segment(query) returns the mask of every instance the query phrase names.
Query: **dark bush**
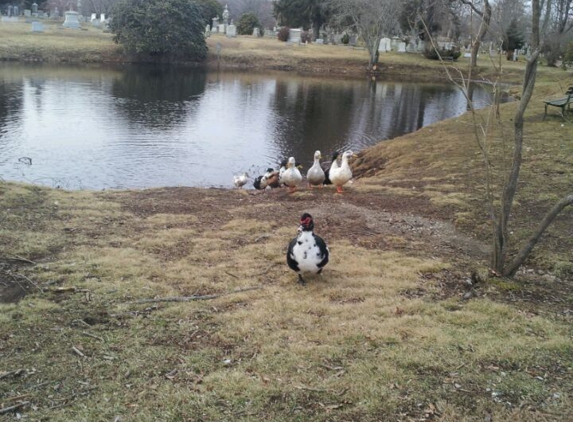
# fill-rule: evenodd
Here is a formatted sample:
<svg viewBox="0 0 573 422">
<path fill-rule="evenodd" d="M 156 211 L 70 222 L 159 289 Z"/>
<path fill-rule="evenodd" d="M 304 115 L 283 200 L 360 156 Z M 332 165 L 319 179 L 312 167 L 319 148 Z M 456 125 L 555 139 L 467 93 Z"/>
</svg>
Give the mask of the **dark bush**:
<svg viewBox="0 0 573 422">
<path fill-rule="evenodd" d="M 200 8 L 196 3 L 185 0 L 122 0 L 116 4 L 112 11 L 112 19 L 109 27 L 114 34 L 114 41 L 123 45 L 127 52 L 140 55 L 169 60 L 177 59 L 202 60 L 206 58 L 207 50 L 204 34 L 205 27 Z"/>
<path fill-rule="evenodd" d="M 429 59 L 434 60 L 439 60 L 439 57 L 446 60 L 457 60 L 461 55 L 461 51 L 456 48 L 449 49 L 441 48 L 437 51 L 433 48 L 427 48 L 424 52 L 424 56 Z M 438 54 L 439 51 L 439 56 Z"/>
<path fill-rule="evenodd" d="M 290 27 L 282 27 L 278 32 L 277 37 L 279 41 L 283 41 L 284 42 L 288 41 L 289 37 L 289 35 Z"/>
<path fill-rule="evenodd" d="M 350 39 L 350 38 L 349 34 L 345 33 L 342 37 L 341 39 L 341 43 L 347 45 L 349 43 Z"/>
<path fill-rule="evenodd" d="M 311 42 L 311 33 L 310 33 L 307 31 L 303 31 L 301 34 L 301 41 L 302 43 Z"/>
<path fill-rule="evenodd" d="M 257 17 L 257 16 L 252 13 L 246 13 L 241 16 L 237 24 L 237 30 L 239 35 L 252 35 L 255 27 L 260 27 L 261 26 Z"/>
</svg>

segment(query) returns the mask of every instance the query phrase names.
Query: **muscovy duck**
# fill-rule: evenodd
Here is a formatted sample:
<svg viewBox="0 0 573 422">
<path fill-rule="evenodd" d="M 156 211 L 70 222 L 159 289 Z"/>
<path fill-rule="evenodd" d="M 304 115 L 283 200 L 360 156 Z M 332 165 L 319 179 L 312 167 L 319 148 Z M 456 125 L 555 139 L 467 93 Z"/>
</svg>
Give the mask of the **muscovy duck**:
<svg viewBox="0 0 573 422">
<path fill-rule="evenodd" d="M 305 212 L 301 217 L 298 236 L 289 243 L 287 254 L 287 263 L 290 268 L 298 274 L 298 282 L 303 285 L 306 283 L 302 275 L 310 274 L 320 274 L 324 267 L 329 262 L 329 250 L 324 240 L 313 232 L 314 224 L 312 216 Z"/>
</svg>

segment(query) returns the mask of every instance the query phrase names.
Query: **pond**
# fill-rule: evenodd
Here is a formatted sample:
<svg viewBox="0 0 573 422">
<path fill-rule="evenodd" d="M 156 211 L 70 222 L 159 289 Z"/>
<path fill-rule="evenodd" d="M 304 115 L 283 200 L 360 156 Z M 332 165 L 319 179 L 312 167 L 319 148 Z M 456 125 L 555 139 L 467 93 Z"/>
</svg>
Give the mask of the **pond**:
<svg viewBox="0 0 573 422">
<path fill-rule="evenodd" d="M 0 177 L 5 180 L 24 181 L 69 189 L 143 188 L 169 186 L 232 187 L 232 175 L 247 171 L 252 178 L 268 167 L 277 167 L 281 159 L 293 156 L 306 168 L 311 164 L 314 151 L 319 149 L 326 158 L 336 150 L 351 149 L 356 152 L 380 141 L 415 131 L 423 126 L 464 113 L 466 105 L 463 94 L 450 84 L 412 83 L 306 77 L 283 73 L 219 72 L 193 68 L 148 66 L 129 66 L 118 68 L 0 64 Z M 474 95 L 478 105 L 483 106 L 490 101 L 491 93 L 486 87 L 479 87 Z"/>
</svg>

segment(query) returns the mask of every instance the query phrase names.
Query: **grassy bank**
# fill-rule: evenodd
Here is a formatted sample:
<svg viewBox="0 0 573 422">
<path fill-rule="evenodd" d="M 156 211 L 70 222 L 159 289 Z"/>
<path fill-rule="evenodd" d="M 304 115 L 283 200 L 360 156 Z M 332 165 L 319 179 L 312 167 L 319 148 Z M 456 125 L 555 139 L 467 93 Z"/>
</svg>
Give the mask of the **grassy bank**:
<svg viewBox="0 0 573 422">
<path fill-rule="evenodd" d="M 363 49 L 356 49 L 347 46 L 317 45 L 291 45 L 274 39 L 243 36 L 231 39 L 219 34 L 215 34 L 206 40 L 210 51 L 205 65 L 215 68 L 219 67 L 264 70 L 283 70 L 309 74 L 359 77 L 366 74 L 369 54 Z M 0 60 L 11 61 L 59 63 L 112 63 L 133 62 L 135 58 L 124 55 L 121 47 L 113 43 L 113 35 L 84 23 L 81 30 L 64 29 L 59 21 L 44 20 L 44 33 L 32 33 L 30 23 L 0 23 Z M 428 60 L 418 54 L 408 54 L 388 53 L 381 55 L 380 77 L 410 80 L 444 80 L 445 75 L 439 62 Z M 479 69 L 472 75 L 476 79 L 487 79 L 491 77 L 493 68 L 489 58 L 483 57 L 478 60 Z M 504 62 L 506 80 L 514 82 L 519 80 L 523 62 Z M 456 62 L 456 66 L 467 75 L 468 59 L 462 57 Z"/>
<path fill-rule="evenodd" d="M 473 137 L 473 120 L 468 113 L 366 150 L 352 166 L 360 177 L 342 196 L 329 189 L 288 194 L 281 190 L 261 194 L 213 189 L 176 188 L 112 192 L 64 191 L 0 181 L 0 419 L 13 420 L 18 412 L 29 420 L 146 421 L 160 420 L 391 421 L 570 421 L 573 389 L 572 307 L 573 303 L 573 210 L 564 211 L 515 280 L 485 279 L 489 247 L 481 155 Z M 512 245 L 519 245 L 547 208 L 573 185 L 571 123 L 553 114 L 543 122 L 543 98 L 562 94 L 572 78 L 556 70 L 543 69 L 527 119 L 523 172 L 512 227 Z M 285 249 L 304 210 L 315 216 L 318 233 L 328 241 L 333 258 L 322 276 L 302 288 L 285 265 Z M 304 62 L 307 54 L 335 69 L 320 46 L 267 48 L 262 40 L 220 38 L 221 54 L 230 65 L 286 56 Z M 490 156 L 497 188 L 511 153 L 511 120 L 516 104 L 504 104 L 500 109 L 501 122 L 491 136 Z M 415 56 L 387 56 L 401 72 Z M 364 52 L 345 50 L 357 67 Z M 164 300 L 175 297 L 189 300 L 182 302 Z"/>
</svg>

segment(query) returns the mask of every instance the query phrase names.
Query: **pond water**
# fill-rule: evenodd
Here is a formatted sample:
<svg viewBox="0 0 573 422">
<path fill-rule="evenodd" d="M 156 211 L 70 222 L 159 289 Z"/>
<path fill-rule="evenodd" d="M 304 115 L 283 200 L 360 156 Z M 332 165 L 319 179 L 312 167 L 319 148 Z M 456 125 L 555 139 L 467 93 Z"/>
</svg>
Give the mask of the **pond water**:
<svg viewBox="0 0 573 422">
<path fill-rule="evenodd" d="M 325 157 L 337 150 L 351 149 L 356 152 L 379 141 L 414 131 L 426 125 L 461 114 L 465 111 L 465 98 L 458 89 L 448 84 L 402 83 L 377 81 L 314 78 L 282 73 L 213 72 L 200 69 L 150 66 L 130 66 L 120 68 L 27 66 L 0 63 L 0 177 L 5 180 L 15 180 L 73 189 L 139 188 L 169 186 L 232 186 L 232 175 L 247 171 L 252 178 L 268 167 L 276 167 L 282 158 L 294 157 L 307 168 L 311 164 L 314 151 L 320 149 Z M 490 101 L 491 94 L 485 87 L 476 89 L 475 100 L 481 107 Z"/>
</svg>

